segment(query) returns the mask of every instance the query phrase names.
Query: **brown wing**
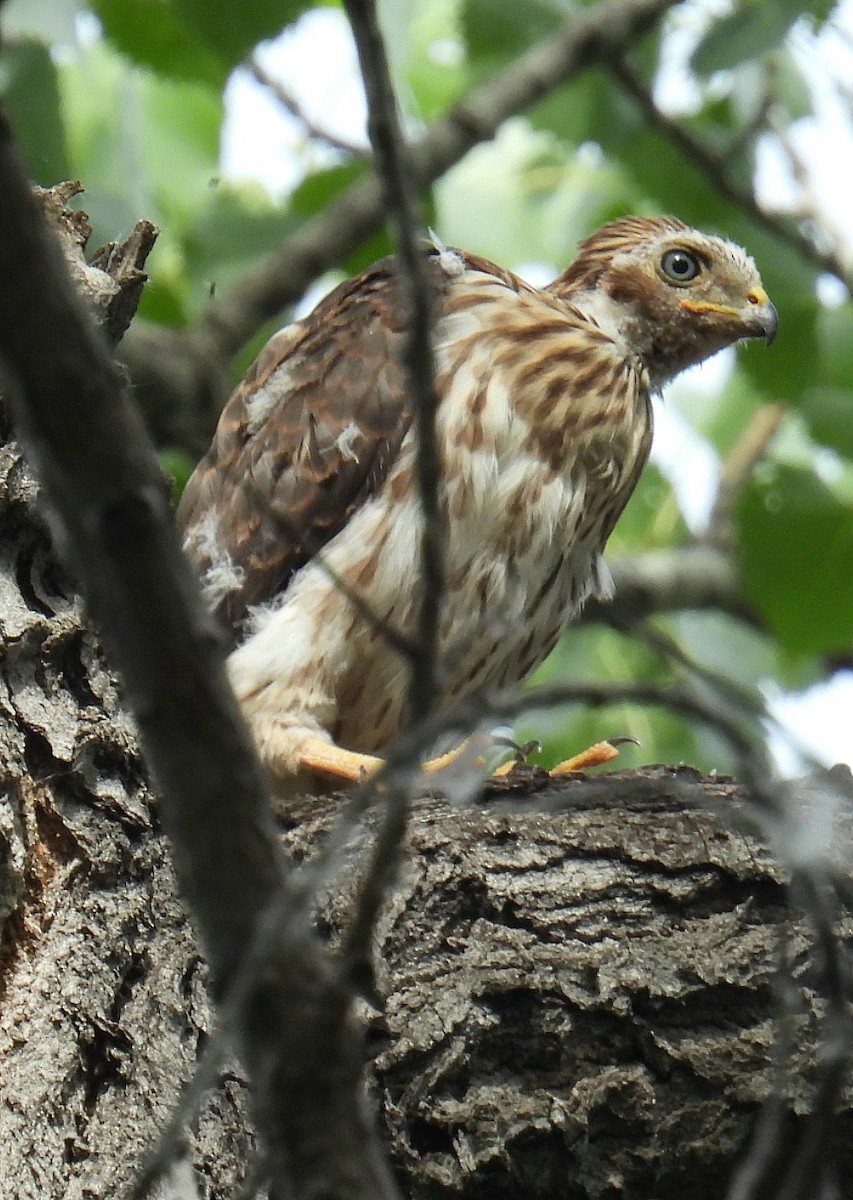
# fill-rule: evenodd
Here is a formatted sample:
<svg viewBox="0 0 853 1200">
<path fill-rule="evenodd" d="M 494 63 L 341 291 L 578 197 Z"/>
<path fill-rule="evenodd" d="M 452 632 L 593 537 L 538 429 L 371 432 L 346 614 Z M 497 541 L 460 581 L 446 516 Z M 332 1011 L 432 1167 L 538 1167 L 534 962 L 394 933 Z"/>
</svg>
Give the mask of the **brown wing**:
<svg viewBox="0 0 853 1200">
<path fill-rule="evenodd" d="M 412 420 L 400 350 L 404 327 L 391 260 L 387 259 L 337 288 L 304 320 L 272 337 L 224 409 L 212 444 L 187 485 L 177 515 L 188 552 L 202 573 L 212 606 L 234 634 L 251 606 L 269 600 L 285 588 L 295 571 L 342 529 L 354 511 L 381 488 Z M 436 288 L 445 289 L 449 279 L 432 258 Z"/>
</svg>

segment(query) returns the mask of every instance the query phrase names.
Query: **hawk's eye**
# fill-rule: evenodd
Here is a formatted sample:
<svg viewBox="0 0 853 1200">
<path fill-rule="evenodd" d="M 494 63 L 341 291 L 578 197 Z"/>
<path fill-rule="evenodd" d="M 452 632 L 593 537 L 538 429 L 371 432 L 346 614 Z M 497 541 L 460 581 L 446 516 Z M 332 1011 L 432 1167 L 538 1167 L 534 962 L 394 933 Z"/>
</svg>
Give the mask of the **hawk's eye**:
<svg viewBox="0 0 853 1200">
<path fill-rule="evenodd" d="M 700 273 L 700 263 L 696 256 L 687 250 L 671 250 L 664 255 L 661 262 L 661 267 L 665 275 L 670 279 L 678 283 L 687 283 L 695 279 Z"/>
</svg>

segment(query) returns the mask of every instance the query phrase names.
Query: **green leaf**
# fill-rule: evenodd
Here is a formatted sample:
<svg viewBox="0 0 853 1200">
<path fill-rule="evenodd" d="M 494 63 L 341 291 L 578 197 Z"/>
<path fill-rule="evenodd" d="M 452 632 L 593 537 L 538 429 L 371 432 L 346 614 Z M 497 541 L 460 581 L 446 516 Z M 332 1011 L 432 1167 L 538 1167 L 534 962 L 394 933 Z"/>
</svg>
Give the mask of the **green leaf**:
<svg viewBox="0 0 853 1200">
<path fill-rule="evenodd" d="M 740 569 L 745 592 L 787 651 L 795 654 L 824 653 L 847 650 L 853 645 L 853 500 L 822 482 L 814 473 L 802 467 L 767 462 L 746 490 L 738 515 Z"/>
<path fill-rule="evenodd" d="M 210 190 L 193 226 L 188 230 L 184 242 L 186 272 L 191 289 L 190 310 L 202 310 L 214 291 L 225 287 L 244 275 L 262 257 L 269 252 L 299 224 L 299 220 L 275 206 L 261 189 L 219 186 Z"/>
<path fill-rule="evenodd" d="M 819 360 L 819 350 L 817 325 L 819 306 L 814 296 L 803 294 L 796 297 L 788 297 L 783 304 L 779 302 L 780 314 L 780 332 L 772 347 L 751 343 L 744 345 L 739 353 L 742 368 L 767 399 L 798 403 L 807 387 L 814 383 L 816 364 Z M 768 282 L 768 291 L 774 296 L 772 287 Z"/>
<path fill-rule="evenodd" d="M 599 117 L 620 103 L 621 93 L 610 76 L 597 70 L 584 73 L 569 83 L 552 92 L 530 110 L 529 119 L 534 128 L 553 132 L 562 139 L 574 144 L 601 139 L 602 132 L 599 126 Z"/>
<path fill-rule="evenodd" d="M 137 319 L 141 317 L 154 323 L 176 327 L 180 327 L 186 324 L 188 319 L 185 303 L 185 283 L 182 273 L 179 279 L 170 278 L 162 273 L 158 267 L 156 273 L 151 277 L 145 286 L 137 313 Z"/>
<path fill-rule="evenodd" d="M 203 83 L 165 78 L 142 69 L 131 70 L 108 42 L 101 42 L 82 54 L 78 63 L 63 66 L 61 77 L 63 107 L 67 116 L 69 145 L 74 171 L 87 185 L 86 206 L 93 223 L 95 242 L 110 240 L 131 229 L 134 221 L 144 216 L 162 227 L 155 252 L 159 265 L 166 250 L 194 222 L 217 175 L 222 107 L 221 90 Z"/>
<path fill-rule="evenodd" d="M 770 89 L 774 102 L 783 109 L 789 121 L 794 121 L 812 115 L 813 109 L 811 91 L 804 75 L 793 55 L 784 49 L 774 58 L 770 79 Z"/>
<path fill-rule="evenodd" d="M 224 84 L 230 66 L 216 56 L 209 47 L 200 42 L 194 29 L 179 11 L 172 0 L 93 0 L 92 7 L 100 19 L 107 37 L 116 49 L 136 63 L 160 74 L 186 80 L 199 80 L 218 86 Z"/>
<path fill-rule="evenodd" d="M 416 110 L 421 119 L 429 121 L 436 119 L 466 90 L 469 82 L 458 12 L 459 6 L 458 0 L 431 0 L 430 4 L 417 4 L 409 31 L 408 53 L 405 65 L 405 81 L 414 96 Z"/>
<path fill-rule="evenodd" d="M 290 208 L 293 213 L 309 217 L 323 210 L 352 184 L 365 175 L 368 169 L 366 162 L 354 161 L 313 173 L 290 196 Z M 379 259 L 391 253 L 394 247 L 386 229 L 382 229 L 357 247 L 341 264 L 348 274 L 356 275 Z M 436 222 L 433 200 L 431 193 L 421 199 L 421 219 L 426 226 L 433 226 Z"/>
<path fill-rule="evenodd" d="M 0 94 L 9 114 L 31 178 L 44 186 L 49 186 L 73 176 L 69 161 L 56 70 L 47 47 L 36 41 L 23 40 L 5 43 L 0 61 Z"/>
<path fill-rule="evenodd" d="M 162 470 L 172 479 L 172 499 L 173 505 L 177 503 L 195 466 L 193 459 L 183 450 L 175 447 L 168 447 L 159 451 L 159 459 Z"/>
<path fill-rule="evenodd" d="M 219 90 L 198 82 L 173 81 L 145 73 L 139 80 L 139 106 L 135 139 L 127 139 L 131 144 L 135 141 L 145 179 L 157 199 L 157 206 L 170 226 L 170 232 L 179 233 L 195 219 L 196 214 L 217 182 L 220 132 L 223 113 L 222 97 Z"/>
<path fill-rule="evenodd" d="M 724 769 L 730 764 L 725 757 L 709 751 L 706 730 L 697 732 L 688 721 L 668 711 L 654 707 L 618 703 L 597 708 L 577 706 L 562 710 L 535 710 L 516 724 L 516 737 L 522 742 L 535 738 L 543 744 L 542 756 L 533 759 L 549 767 L 592 744 L 611 736 L 628 735 L 638 738 L 642 746 L 624 745 L 615 766 L 632 767 L 644 762 L 691 762 L 705 769 Z M 670 666 L 637 641 L 592 625 L 569 627 L 553 653 L 534 676 L 530 685 L 560 682 L 638 680 L 666 683 L 670 675 Z"/>
<path fill-rule="evenodd" d="M 135 62 L 161 74 L 183 79 L 199 80 L 221 86 L 232 69 L 262 40 L 275 37 L 293 20 L 312 5 L 306 0 L 243 0 L 238 10 L 224 0 L 93 0 L 92 6 L 101 20 L 107 37 L 124 54 Z"/>
<path fill-rule="evenodd" d="M 312 216 L 321 211 L 355 182 L 366 175 L 368 169 L 366 162 L 352 161 L 310 173 L 290 196 L 290 207 L 293 212 L 305 217 Z"/>
<path fill-rule="evenodd" d="M 798 0 L 742 0 L 736 10 L 715 24 L 699 45 L 692 58 L 692 66 L 699 75 L 707 75 L 715 71 L 735 67 L 746 60 L 759 57 L 779 44 L 795 21 L 803 17 L 812 16 L 818 25 L 822 24 L 835 6 L 833 0 L 813 0 L 811 4 Z"/>
<path fill-rule="evenodd" d="M 745 60 L 760 56 L 779 44 L 794 19 L 783 4 L 769 4 L 756 0 L 743 4 L 731 14 L 715 24 L 700 43 L 692 57 L 692 67 L 699 75 L 708 75 L 716 71 L 736 67 Z"/>
<path fill-rule="evenodd" d="M 171 0 L 170 6 L 183 23 L 192 30 L 206 48 L 214 53 L 226 71 L 230 71 L 261 41 L 278 36 L 284 28 L 306 10 L 315 6 L 308 0 L 242 0 L 236 9 L 233 0 Z"/>
<path fill-rule="evenodd" d="M 808 387 L 803 393 L 799 407 L 808 427 L 810 435 L 817 441 L 853 459 L 853 389 L 827 386 Z"/>
<path fill-rule="evenodd" d="M 737 361 L 735 368 L 722 390 L 714 395 L 708 395 L 704 389 L 690 387 L 685 379 L 680 380 L 677 386 L 665 394 L 666 405 L 675 407 L 689 422 L 693 428 L 711 442 L 723 459 L 741 437 L 752 415 L 765 401 L 756 391 Z"/>
<path fill-rule="evenodd" d="M 712 610 L 680 612 L 669 618 L 673 634 L 688 657 L 723 679 L 738 685 L 748 692 L 756 687 L 756 682 L 770 678 L 783 679 L 787 687 L 803 688 L 820 677 L 822 664 L 816 656 L 797 656 L 795 660 L 780 651 L 779 642 L 770 634 L 724 613 Z M 756 703 L 760 704 L 759 695 L 754 693 Z"/>
<path fill-rule="evenodd" d="M 846 388 L 853 384 L 853 302 L 849 301 L 833 309 L 821 309 L 818 318 L 819 357 L 820 381 L 836 387 Z"/>
<path fill-rule="evenodd" d="M 684 542 L 689 535 L 671 485 L 654 465 L 648 465 L 644 471 L 622 515 L 608 544 L 608 555 L 635 553 L 641 550 L 663 548 Z"/>
<path fill-rule="evenodd" d="M 7 0 L 3 5 L 3 25 L 4 51 L 8 50 L 12 42 L 22 38 L 28 38 L 50 44 L 64 43 L 73 45 L 76 35 L 75 22 L 80 12 L 92 6 L 84 0 Z"/>
<path fill-rule="evenodd" d="M 512 4 L 504 0 L 465 0 L 462 11 L 462 29 L 471 59 L 487 60 L 493 69 L 499 62 L 506 62 L 525 50 L 536 41 L 550 33 L 563 21 L 569 18 L 576 8 L 566 0 L 513 0 Z"/>
</svg>

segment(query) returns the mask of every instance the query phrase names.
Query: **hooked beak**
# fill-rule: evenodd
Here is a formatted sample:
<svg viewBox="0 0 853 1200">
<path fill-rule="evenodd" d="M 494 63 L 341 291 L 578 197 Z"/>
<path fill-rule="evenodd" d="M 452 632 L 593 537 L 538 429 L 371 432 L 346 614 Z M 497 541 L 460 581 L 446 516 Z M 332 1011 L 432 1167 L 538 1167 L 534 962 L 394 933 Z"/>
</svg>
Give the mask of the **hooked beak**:
<svg viewBox="0 0 853 1200">
<path fill-rule="evenodd" d="M 742 337 L 760 337 L 769 345 L 775 337 L 778 330 L 779 320 L 778 312 L 775 306 L 769 299 L 763 288 L 755 286 L 747 295 L 747 306 L 741 309 L 709 302 L 684 300 L 681 306 L 691 312 L 700 313 L 717 313 L 734 319 L 740 323 L 743 328 Z"/>
<path fill-rule="evenodd" d="M 752 308 L 743 315 L 748 328 L 753 328 L 757 331 L 752 336 L 762 336 L 767 346 L 773 341 L 778 330 L 779 320 L 778 312 L 774 304 L 768 299 L 762 304 Z"/>
</svg>

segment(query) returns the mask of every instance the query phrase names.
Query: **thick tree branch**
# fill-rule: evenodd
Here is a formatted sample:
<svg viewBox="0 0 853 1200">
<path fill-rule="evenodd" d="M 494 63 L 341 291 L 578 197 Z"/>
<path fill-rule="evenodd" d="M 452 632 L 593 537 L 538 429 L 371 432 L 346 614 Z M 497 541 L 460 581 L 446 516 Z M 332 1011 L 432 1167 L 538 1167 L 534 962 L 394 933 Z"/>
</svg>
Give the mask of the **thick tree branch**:
<svg viewBox="0 0 853 1200">
<path fill-rule="evenodd" d="M 351 1016 L 351 989 L 314 933 L 303 906 L 290 904 L 285 867 L 249 738 L 225 679 L 223 659 L 178 546 L 156 460 L 102 335 L 95 329 L 74 292 L 59 251 L 32 198 L 5 116 L 0 115 L 0 346 L 18 431 L 40 478 L 55 538 L 82 586 L 108 652 L 121 671 L 149 762 L 157 779 L 182 891 L 191 903 L 220 995 L 229 989 L 239 1002 L 229 1008 L 241 1053 L 253 1081 L 254 1114 L 271 1156 L 275 1194 L 332 1195 L 362 1200 L 396 1194 L 378 1152 L 363 1099 L 361 1043 Z"/>
<path fill-rule="evenodd" d="M 654 767 L 591 779 L 510 781 L 479 810 L 426 801 L 416 805 L 407 864 L 389 912 L 377 929 L 384 1013 L 376 1022 L 377 1103 L 385 1110 L 392 1154 L 410 1195 L 466 1200 L 486 1195 L 519 1200 L 684 1197 L 720 1200 L 759 1105 L 777 1093 L 784 1143 L 775 1158 L 776 1187 L 808 1126 L 807 1114 L 816 1100 L 813 1075 L 822 1003 L 812 989 L 807 933 L 787 910 L 784 879 L 765 850 L 731 819 L 745 801 L 743 790 L 726 779 L 701 779 L 687 768 Z M 774 1057 L 772 1019 L 781 987 L 778 946 L 782 939 L 794 964 L 789 989 L 796 995 L 795 1035 L 782 1071 Z M 849 1195 L 852 1172 L 850 1093 L 840 1104 L 835 1128 L 840 1197 Z M 306 854 L 328 822 L 315 802 L 289 837 Z M 349 920 L 352 891 L 345 885 L 331 892 L 322 914 L 336 930 Z"/>
<path fill-rule="evenodd" d="M 0 184 L 4 197 L 0 220 L 0 349 L 11 382 L 17 430 L 40 479 L 58 542 L 82 587 L 110 654 L 120 666 L 173 830 L 182 883 L 193 902 L 216 973 L 224 983 L 244 952 L 247 932 L 280 883 L 282 869 L 263 803 L 264 788 L 224 676 L 222 655 L 214 640 L 174 534 L 158 465 L 103 338 L 92 326 L 65 273 L 56 247 L 39 217 L 20 168 L 7 122 L 0 123 Z M 210 869 L 220 852 L 229 865 L 214 884 Z M 200 825 L 210 840 L 197 836 Z"/>
</svg>

